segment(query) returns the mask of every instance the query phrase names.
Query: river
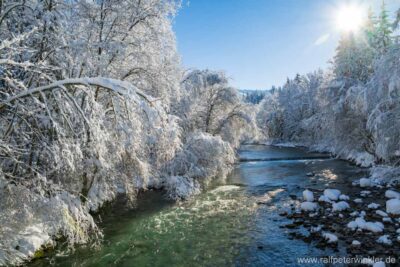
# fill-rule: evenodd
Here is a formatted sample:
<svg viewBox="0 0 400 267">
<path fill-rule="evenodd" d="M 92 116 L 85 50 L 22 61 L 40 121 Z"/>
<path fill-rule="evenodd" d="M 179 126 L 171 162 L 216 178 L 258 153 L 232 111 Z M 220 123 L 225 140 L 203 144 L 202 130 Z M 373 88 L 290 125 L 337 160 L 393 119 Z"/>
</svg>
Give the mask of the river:
<svg viewBox="0 0 400 267">
<path fill-rule="evenodd" d="M 349 181 L 365 175 L 365 171 L 345 161 L 329 158 L 326 154 L 308 153 L 305 149 L 256 145 L 243 145 L 239 151 L 241 161 L 234 169 L 224 185 L 218 185 L 186 202 L 176 203 L 166 201 L 161 192 L 148 191 L 139 195 L 136 207 L 130 208 L 121 203 L 117 203 L 103 216 L 100 224 L 105 237 L 100 244 L 93 244 L 78 247 L 72 252 L 60 246 L 44 258 L 33 261 L 29 266 L 47 266 L 51 264 L 55 266 L 274 266 L 302 266 L 296 262 L 298 257 L 318 257 L 340 253 L 328 250 L 321 250 L 301 240 L 292 238 L 289 234 L 292 230 L 280 227 L 290 221 L 278 214 L 284 210 L 289 210 L 295 201 L 294 196 L 300 197 L 305 188 L 321 189 L 327 187 L 338 188 L 345 192 Z"/>
</svg>

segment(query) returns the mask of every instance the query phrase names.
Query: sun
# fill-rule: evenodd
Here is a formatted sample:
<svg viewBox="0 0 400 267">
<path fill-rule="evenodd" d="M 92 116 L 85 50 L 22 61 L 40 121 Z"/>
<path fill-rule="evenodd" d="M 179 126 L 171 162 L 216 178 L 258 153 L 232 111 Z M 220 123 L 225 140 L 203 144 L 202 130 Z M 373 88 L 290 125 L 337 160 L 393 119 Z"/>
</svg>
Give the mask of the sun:
<svg viewBox="0 0 400 267">
<path fill-rule="evenodd" d="M 365 18 L 365 11 L 363 7 L 355 4 L 348 4 L 350 5 L 345 5 L 341 7 L 337 10 L 336 17 L 336 25 L 339 30 L 345 32 L 356 32 L 360 29 L 364 22 Z"/>
</svg>

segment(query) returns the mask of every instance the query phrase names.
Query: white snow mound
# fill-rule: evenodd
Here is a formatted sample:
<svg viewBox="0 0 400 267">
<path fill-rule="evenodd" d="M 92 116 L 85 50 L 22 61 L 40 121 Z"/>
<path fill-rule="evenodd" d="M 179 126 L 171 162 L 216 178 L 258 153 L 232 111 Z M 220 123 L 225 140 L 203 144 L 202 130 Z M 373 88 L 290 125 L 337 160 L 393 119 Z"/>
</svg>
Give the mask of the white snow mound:
<svg viewBox="0 0 400 267">
<path fill-rule="evenodd" d="M 338 237 L 335 235 L 331 233 L 323 233 L 322 235 L 325 240 L 327 240 L 328 243 L 336 243 L 338 241 Z"/>
<path fill-rule="evenodd" d="M 391 199 L 386 202 L 386 212 L 392 214 L 396 214 L 396 215 L 400 214 L 400 200 L 398 199 Z"/>
<path fill-rule="evenodd" d="M 337 203 L 333 203 L 332 206 L 332 210 L 335 211 L 342 211 L 350 208 L 350 207 L 348 203 L 344 201 L 341 201 Z"/>
<path fill-rule="evenodd" d="M 314 195 L 312 191 L 311 193 L 311 191 L 307 189 L 303 191 L 303 197 L 305 201 L 309 202 L 313 202 L 314 200 Z"/>
<path fill-rule="evenodd" d="M 301 210 L 308 211 L 313 211 L 317 209 L 318 207 L 317 203 L 306 201 L 304 202 L 302 202 L 300 206 Z"/>
<path fill-rule="evenodd" d="M 330 200 L 336 201 L 340 198 L 339 197 L 341 194 L 340 190 L 334 189 L 325 189 L 324 192 L 324 196 L 325 196 Z"/>
<path fill-rule="evenodd" d="M 387 198 L 394 199 L 392 198 L 399 199 L 400 199 L 400 193 L 397 192 L 392 190 L 387 190 L 385 193 L 385 197 Z"/>
</svg>

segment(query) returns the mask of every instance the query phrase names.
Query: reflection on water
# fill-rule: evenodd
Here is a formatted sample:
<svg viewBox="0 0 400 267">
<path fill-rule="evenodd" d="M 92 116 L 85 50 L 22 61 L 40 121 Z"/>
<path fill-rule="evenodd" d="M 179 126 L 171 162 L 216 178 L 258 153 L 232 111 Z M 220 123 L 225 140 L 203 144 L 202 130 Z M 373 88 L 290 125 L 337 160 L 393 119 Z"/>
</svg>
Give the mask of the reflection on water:
<svg viewBox="0 0 400 267">
<path fill-rule="evenodd" d="M 126 209 L 117 204 L 101 223 L 105 235 L 102 244 L 95 248 L 88 246 L 77 248 L 73 253 L 60 248 L 46 258 L 33 262 L 31 266 L 48 266 L 50 263 L 57 266 L 266 266 L 297 266 L 296 257 L 315 256 L 326 255 L 326 251 L 321 251 L 301 241 L 288 239 L 288 230 L 278 227 L 288 220 L 278 215 L 281 210 L 288 209 L 293 202 L 290 196 L 294 194 L 300 196 L 303 189 L 307 187 L 321 188 L 327 182 L 335 177 L 336 187 L 348 179 L 362 175 L 360 170 L 343 161 L 325 160 L 297 160 L 245 162 L 235 168 L 226 185 L 219 186 L 194 198 L 190 201 L 179 203 L 166 202 L 161 193 L 150 191 L 139 197 L 138 207 L 132 210 Z M 264 146 L 244 146 L 240 155 L 247 157 L 289 157 L 293 154 L 297 157 L 304 155 L 305 151 L 293 149 L 277 150 L 277 148 Z M 307 177 L 307 172 L 313 172 L 317 176 Z"/>
</svg>

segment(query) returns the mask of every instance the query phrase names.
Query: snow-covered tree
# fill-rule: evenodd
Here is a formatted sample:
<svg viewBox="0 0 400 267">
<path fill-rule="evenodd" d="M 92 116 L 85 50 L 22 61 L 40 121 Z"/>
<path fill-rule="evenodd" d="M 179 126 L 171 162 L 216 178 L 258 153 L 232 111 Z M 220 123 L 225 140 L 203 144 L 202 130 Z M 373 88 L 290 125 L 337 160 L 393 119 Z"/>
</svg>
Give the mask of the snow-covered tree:
<svg viewBox="0 0 400 267">
<path fill-rule="evenodd" d="M 338 78 L 346 78 L 351 79 L 355 81 L 360 81 L 365 82 L 372 73 L 373 67 L 372 67 L 375 54 L 374 48 L 370 46 L 369 38 L 374 38 L 372 31 L 366 34 L 362 33 L 354 34 L 356 33 L 348 33 L 342 34 L 339 44 L 336 50 L 336 54 L 334 60 L 334 72 Z"/>
<path fill-rule="evenodd" d="M 206 70 L 202 71 L 195 70 L 186 75 L 182 83 L 184 90 L 185 97 L 182 98 L 181 111 L 183 114 L 183 127 L 186 131 L 191 132 L 195 130 L 200 130 L 213 135 L 221 135 L 223 139 L 237 146 L 247 126 L 254 127 L 253 120 L 249 113 L 250 107 L 244 104 L 241 100 L 237 90 L 228 85 L 228 80 L 223 73 Z"/>
<path fill-rule="evenodd" d="M 388 48 L 392 43 L 392 26 L 389 20 L 389 16 L 384 2 L 383 0 L 381 7 L 381 10 L 377 21 L 375 39 L 374 47 L 375 47 L 380 55 L 381 55 L 386 52 Z"/>
<path fill-rule="evenodd" d="M 171 21 L 180 3 L 173 0 L 141 0 L 125 1 L 103 0 L 99 1 L 29 0 L 19 2 L 4 0 L 0 2 L 0 199 L 0 224 L 8 226 L 0 230 L 1 247 L 0 264 L 17 263 L 22 259 L 29 257 L 42 245 L 61 233 L 71 244 L 89 241 L 89 233 L 99 233 L 90 212 L 97 210 L 107 201 L 112 201 L 119 194 L 124 194 L 134 202 L 137 191 L 149 188 L 164 188 L 172 198 L 187 198 L 214 179 L 224 179 L 236 158 L 231 144 L 237 145 L 236 133 L 247 125 L 248 117 L 236 93 L 219 74 L 207 76 L 207 84 L 189 90 L 182 78 Z M 22 242 L 31 249 L 18 251 L 17 242 Z M 193 113 L 202 117 L 192 127 L 184 128 L 197 120 Z M 42 238 L 32 245 L 29 236 Z M 190 113 L 180 113 L 181 109 Z M 181 102 L 181 90 L 184 96 Z"/>
</svg>

